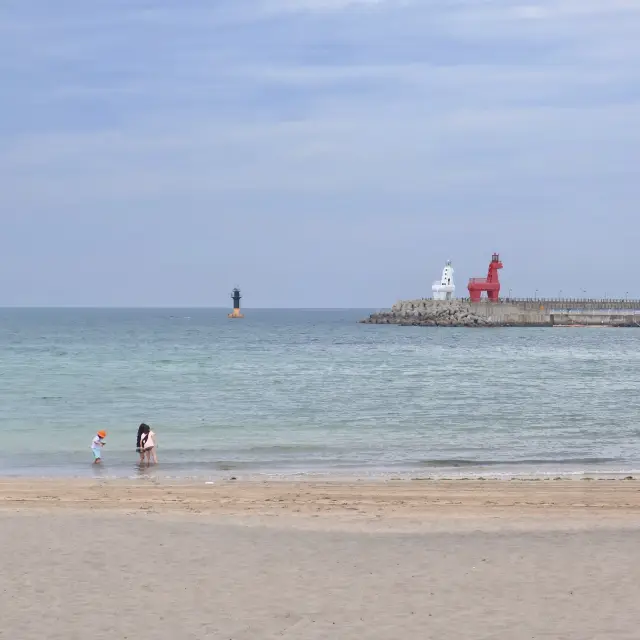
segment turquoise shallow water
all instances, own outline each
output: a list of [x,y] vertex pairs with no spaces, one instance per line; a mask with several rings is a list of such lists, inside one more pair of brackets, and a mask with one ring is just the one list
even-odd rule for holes
[[631,473],[640,469],[640,331],[629,329],[508,329],[480,330],[362,325],[355,322],[369,313],[362,310],[247,310],[245,320],[227,320],[226,310],[0,309],[0,475],[81,476],[92,474],[90,442],[97,428],[108,429],[103,475],[128,476],[136,474],[135,433],[141,420],[150,423],[158,433],[160,464],[153,473],[165,476],[290,476],[300,474],[426,476],[606,473]]

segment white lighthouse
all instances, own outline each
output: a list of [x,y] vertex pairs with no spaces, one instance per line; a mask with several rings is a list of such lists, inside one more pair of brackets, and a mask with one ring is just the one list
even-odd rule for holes
[[453,275],[454,271],[451,265],[451,261],[447,261],[442,273],[442,277],[440,281],[434,282],[432,286],[433,298],[435,300],[452,300],[455,291],[455,287]]

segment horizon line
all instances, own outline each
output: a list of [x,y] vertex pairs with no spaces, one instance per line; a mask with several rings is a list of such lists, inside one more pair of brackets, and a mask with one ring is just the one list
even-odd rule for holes
[[[233,307],[226,306],[179,305],[148,305],[140,306],[118,305],[4,305],[0,304],[0,309],[13,309],[20,310],[31,309],[35,310],[52,309],[92,309],[101,310],[105,309],[122,310],[165,310],[180,309],[203,310],[216,310],[227,311]],[[272,307],[264,306],[258,306],[254,307],[242,307],[243,310],[337,310],[367,310],[377,308],[373,306],[357,307],[284,307],[276,306]]]

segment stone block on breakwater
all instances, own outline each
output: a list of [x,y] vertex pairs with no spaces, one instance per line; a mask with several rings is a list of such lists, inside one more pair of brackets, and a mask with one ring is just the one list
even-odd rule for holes
[[442,301],[429,299],[398,301],[390,310],[377,312],[360,322],[367,324],[392,324],[406,326],[486,327],[509,326],[549,326],[551,322],[550,315],[539,310],[526,311],[517,305],[505,303],[471,303],[465,300]]

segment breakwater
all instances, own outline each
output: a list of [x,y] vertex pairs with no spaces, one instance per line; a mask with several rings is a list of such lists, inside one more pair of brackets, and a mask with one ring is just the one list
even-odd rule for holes
[[518,300],[512,299],[495,302],[483,301],[477,304],[461,298],[445,301],[426,299],[398,301],[390,310],[382,310],[360,321],[366,324],[392,324],[404,326],[494,327],[595,326],[630,327],[640,327],[640,301],[626,300]]

